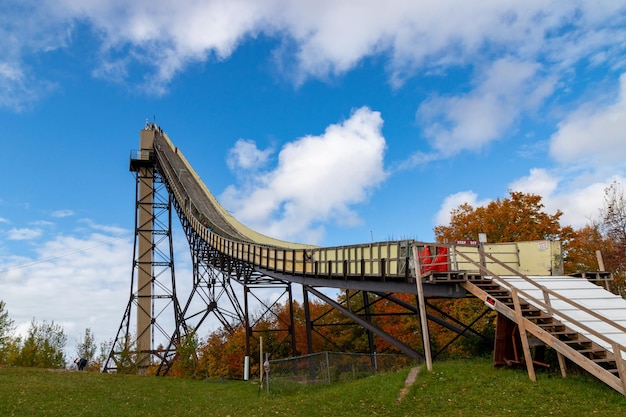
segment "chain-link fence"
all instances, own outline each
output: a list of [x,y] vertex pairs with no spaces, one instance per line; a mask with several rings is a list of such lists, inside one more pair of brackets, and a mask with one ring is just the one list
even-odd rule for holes
[[380,372],[388,372],[416,365],[417,361],[406,356],[387,354],[362,354],[335,352],[322,352],[298,357],[270,360],[269,381],[293,381],[303,383],[329,383],[356,379],[364,377]]

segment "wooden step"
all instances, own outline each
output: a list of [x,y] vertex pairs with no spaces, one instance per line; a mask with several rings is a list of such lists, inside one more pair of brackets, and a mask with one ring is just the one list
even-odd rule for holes
[[495,282],[491,280],[472,280],[473,284],[482,288],[483,287],[501,287],[501,285],[497,282]]
[[591,345],[592,343],[591,341],[585,338],[586,339],[581,339],[578,337],[575,339],[565,340],[561,340],[561,342],[562,342],[569,345],[574,344],[578,344],[582,346],[580,347],[589,347],[586,345]]
[[549,332],[551,331],[548,329],[552,329],[555,331],[565,330],[566,326],[563,324],[559,322],[552,322],[548,323],[538,323],[537,325],[541,328]]
[[610,357],[606,357],[604,358],[598,358],[590,359],[595,363],[599,363],[597,364],[606,363],[613,363],[615,362],[614,358]]
[[607,351],[605,349],[601,348],[586,348],[582,349],[577,349],[577,352],[585,354],[591,354],[602,353],[606,353]]
[[489,291],[489,293],[490,295],[495,297],[504,296],[508,296],[510,297],[511,295],[509,291],[504,289],[496,289]]
[[565,335],[570,335],[575,336],[573,335],[579,334],[575,331],[571,330],[563,330],[561,331],[549,331],[550,334],[554,336]]
[[538,314],[526,315],[523,317],[531,321],[536,320],[549,320],[547,319],[553,320],[553,317],[542,312],[538,310],[535,310],[539,313]]

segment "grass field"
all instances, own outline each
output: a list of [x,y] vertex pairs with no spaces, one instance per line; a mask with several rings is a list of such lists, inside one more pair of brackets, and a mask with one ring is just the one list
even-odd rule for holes
[[599,382],[585,375],[577,375],[564,379],[550,373],[540,372],[536,383],[530,382],[524,370],[494,369],[489,360],[435,362],[433,373],[422,370],[402,401],[396,402],[409,370],[329,385],[308,386],[292,383],[272,384],[269,394],[259,388],[257,383],[240,381],[205,381],[36,369],[0,368],[0,416],[47,416],[51,417],[88,416],[248,416],[471,416],[626,416],[626,398]]

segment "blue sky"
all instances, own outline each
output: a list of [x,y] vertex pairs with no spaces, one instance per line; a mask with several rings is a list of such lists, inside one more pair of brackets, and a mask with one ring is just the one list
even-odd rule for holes
[[[598,215],[604,188],[614,181],[624,184],[626,161],[626,3],[622,1],[440,1],[436,3],[407,1],[326,1],[246,0],[180,1],[42,0],[6,1],[0,5],[0,141],[2,148],[0,203],[0,297],[21,330],[33,319],[60,322],[68,332],[70,349],[88,326],[101,340],[113,337],[128,299],[134,220],[134,178],[127,168],[130,151],[138,147],[139,132],[147,119],[159,123],[226,208],[248,226],[282,239],[330,246],[400,238],[433,240],[432,227],[446,222],[450,209],[464,202],[476,205],[507,196],[510,189],[541,194],[548,212],[564,211],[563,223],[579,227]],[[188,252],[182,236],[176,236],[177,278],[188,276]]]

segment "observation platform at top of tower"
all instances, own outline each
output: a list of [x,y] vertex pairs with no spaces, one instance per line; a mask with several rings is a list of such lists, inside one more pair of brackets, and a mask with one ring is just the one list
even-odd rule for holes
[[149,168],[154,166],[155,158],[153,149],[140,149],[131,151],[130,160],[130,171],[135,172],[139,171],[140,168]]

